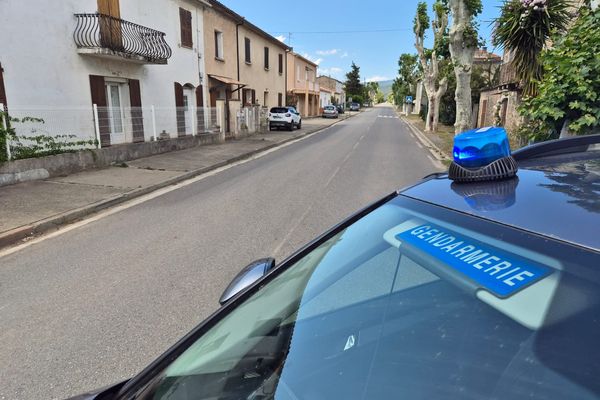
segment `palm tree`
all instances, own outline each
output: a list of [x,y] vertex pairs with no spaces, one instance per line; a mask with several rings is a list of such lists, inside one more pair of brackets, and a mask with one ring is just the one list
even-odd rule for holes
[[512,65],[521,84],[524,96],[535,96],[537,92],[537,81],[541,80],[543,72],[539,57],[542,50],[547,46],[554,35],[564,33],[567,29],[570,18],[569,7],[572,6],[570,0],[506,0],[501,7],[501,15],[495,19],[495,27],[493,35],[493,44],[502,48],[512,54]]

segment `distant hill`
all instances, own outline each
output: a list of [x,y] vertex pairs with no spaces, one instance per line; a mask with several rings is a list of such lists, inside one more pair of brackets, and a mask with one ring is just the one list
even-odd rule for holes
[[392,90],[393,80],[385,80],[387,81],[382,81],[378,82],[379,84],[380,89],[387,98],[387,96],[388,94],[392,92]]

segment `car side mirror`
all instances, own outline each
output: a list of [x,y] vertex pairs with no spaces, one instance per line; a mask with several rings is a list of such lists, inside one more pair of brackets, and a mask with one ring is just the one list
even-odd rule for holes
[[219,304],[223,305],[240,292],[254,283],[265,275],[272,269],[275,267],[275,258],[263,258],[253,262],[241,270],[231,282],[224,291],[219,300]]

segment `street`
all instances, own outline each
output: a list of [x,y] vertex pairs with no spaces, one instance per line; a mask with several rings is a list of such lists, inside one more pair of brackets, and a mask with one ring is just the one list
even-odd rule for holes
[[0,393],[1,399],[35,399],[64,398],[127,378],[136,373],[217,308],[220,293],[240,269],[257,258],[271,256],[280,261],[311,239],[363,206],[436,170],[429,157],[389,105],[368,109],[359,115],[297,142],[146,201],[0,258],[0,351],[2,383]]

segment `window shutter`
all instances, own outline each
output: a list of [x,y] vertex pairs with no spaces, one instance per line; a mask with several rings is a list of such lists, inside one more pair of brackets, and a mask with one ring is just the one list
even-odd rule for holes
[[[7,104],[7,100],[5,88],[4,83],[3,73],[4,71],[1,64],[0,62],[0,103],[4,104],[5,107]],[[0,111],[4,111],[2,110],[0,110]]]
[[251,51],[250,40],[249,38],[245,38],[245,62],[247,63],[251,63]]
[[283,74],[283,54],[279,54],[278,59],[279,63],[278,64],[278,70],[279,74]]
[[283,101],[283,97],[282,93],[278,93],[278,106],[281,107],[283,106],[282,101]]
[[254,89],[251,89],[251,104],[256,104],[256,93]]
[[203,99],[203,88],[200,84],[196,89],[196,101],[197,109],[196,107],[197,127],[197,132],[204,132],[205,128],[204,107],[203,109],[204,104]]
[[139,80],[133,79],[129,79],[129,88],[132,123],[133,137],[133,142],[144,142],[144,136],[143,113],[142,108],[140,84]]
[[181,40],[181,45],[187,47],[193,47],[192,32],[192,19],[191,12],[180,7],[180,18]]
[[215,57],[219,58],[220,57],[219,50],[219,34],[216,30],[214,33]]
[[176,117],[177,128],[178,136],[185,136],[185,117],[183,91],[183,86],[175,81],[174,85],[175,95]]
[[110,132],[109,117],[107,107],[107,101],[104,77],[95,75],[89,75],[91,95],[92,104],[96,104],[98,108],[98,122],[100,134],[101,147],[110,146]]
[[196,101],[197,107],[202,107],[204,106],[203,99],[203,89],[202,85],[199,85],[196,89]]
[[269,69],[269,49],[268,47],[264,47],[264,67],[265,69]]
[[487,106],[488,101],[487,100],[483,100],[482,104],[481,115],[480,127],[484,127],[486,122]]

